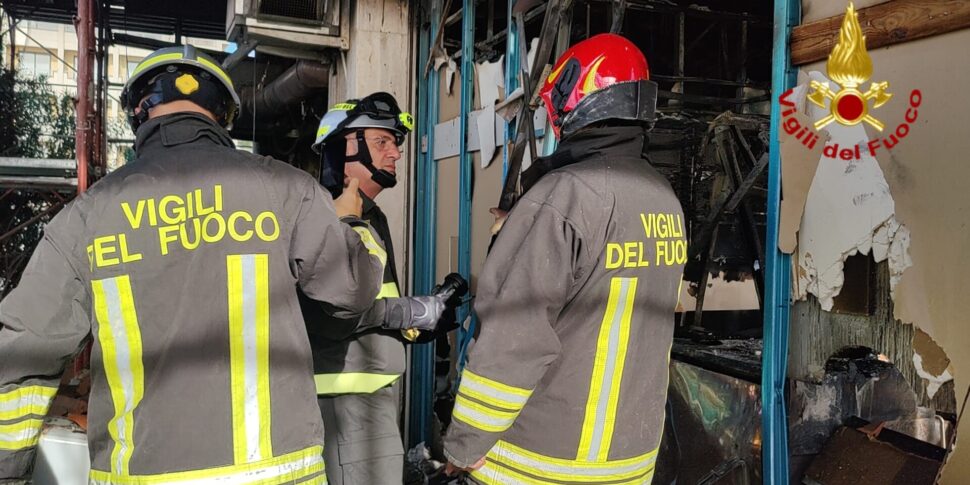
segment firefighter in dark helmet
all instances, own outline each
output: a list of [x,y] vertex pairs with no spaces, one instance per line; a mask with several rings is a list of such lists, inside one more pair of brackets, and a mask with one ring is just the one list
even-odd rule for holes
[[329,312],[349,318],[367,310],[380,290],[385,254],[370,226],[360,219],[361,201],[354,189],[336,201],[308,174],[281,162],[236,150],[227,131],[240,107],[230,77],[214,60],[189,45],[159,50],[138,63],[125,87],[121,99],[135,134],[136,159],[111,173],[69,204],[50,222],[16,289],[0,305],[0,480],[27,474],[47,410],[56,392],[62,369],[90,338],[92,342],[88,440],[91,459],[91,484],[175,483],[325,483],[322,424],[313,389],[311,353],[296,291],[297,287]]

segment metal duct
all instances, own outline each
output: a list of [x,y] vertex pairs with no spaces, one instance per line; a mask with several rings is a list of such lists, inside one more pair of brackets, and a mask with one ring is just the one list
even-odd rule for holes
[[311,95],[316,91],[327,87],[329,83],[330,65],[315,61],[299,60],[277,78],[262,89],[257,91],[250,90],[242,93],[242,112],[240,118],[244,120],[252,119],[254,112],[258,123],[277,118],[286,113],[288,109]]

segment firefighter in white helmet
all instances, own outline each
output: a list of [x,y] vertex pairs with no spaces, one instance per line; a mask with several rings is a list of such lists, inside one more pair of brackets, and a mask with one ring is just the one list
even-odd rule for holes
[[382,191],[396,184],[397,163],[401,157],[400,146],[412,128],[412,116],[400,110],[394,98],[389,93],[377,92],[360,99],[336,104],[321,119],[314,148],[321,156],[321,182],[336,195],[344,191],[345,176],[360,178],[360,193],[364,201],[362,218],[371,225],[386,244],[388,254],[382,289],[370,310],[347,324],[355,329],[353,336],[335,340],[332,333],[313,331],[339,325],[337,319],[321,312],[313,305],[304,305],[313,350],[316,385],[326,433],[325,458],[329,482],[333,485],[390,485],[403,483],[403,445],[400,430],[402,376],[405,370],[405,342],[417,340],[427,341],[455,327],[454,311],[468,285],[456,273],[448,276],[449,285],[441,285],[428,296],[401,296],[398,282],[387,218],[374,200]]

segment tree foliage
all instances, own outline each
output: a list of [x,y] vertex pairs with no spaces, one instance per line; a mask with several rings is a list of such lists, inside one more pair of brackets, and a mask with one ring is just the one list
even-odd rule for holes
[[[3,66],[3,49],[0,49],[0,157],[56,158],[71,159],[75,158],[75,118],[74,101],[69,95],[57,95],[44,78],[31,79]],[[34,190],[15,190],[10,192],[0,191],[3,196],[0,203],[0,300],[16,285],[27,261],[43,234],[43,228],[56,211],[45,212],[61,198],[70,197],[70,193],[59,196]]]
[[[63,158],[71,159],[75,157],[74,148],[75,119],[74,100],[68,95],[57,95],[44,77],[32,78],[22,75],[14,70],[3,67],[0,70],[0,156],[12,157]],[[0,48],[0,66],[3,66],[3,53]]]

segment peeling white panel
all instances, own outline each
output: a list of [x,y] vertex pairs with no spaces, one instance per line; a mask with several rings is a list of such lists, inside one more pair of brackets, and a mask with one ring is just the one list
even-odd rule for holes
[[496,132],[499,128],[495,127],[498,121],[495,113],[495,109],[493,105],[488,105],[481,110],[481,113],[476,122],[476,127],[479,139],[479,143],[481,152],[480,168],[487,168],[491,162],[496,151]]
[[491,63],[486,62],[476,63],[476,70],[479,100],[482,107],[494,105],[497,101],[501,99],[500,90],[505,88],[504,55],[495,62]]
[[927,381],[927,394],[930,399],[932,399],[941,386],[947,382],[953,380],[949,366],[941,375],[937,376],[924,369],[922,356],[918,353],[914,351],[913,360],[914,365],[919,376]]
[[[910,262],[908,253],[909,231],[895,219],[895,205],[885,176],[876,159],[867,152],[866,145],[869,140],[863,125],[847,126],[834,122],[825,127],[831,137],[828,146],[838,145],[836,153],[859,146],[858,155],[846,160],[839,157],[831,158],[823,154],[809,192],[798,236],[798,266],[796,288],[797,298],[805,298],[809,292],[816,296],[824,310],[831,310],[834,297],[838,295],[843,285],[843,265],[846,258],[857,253],[867,254],[871,251],[876,262],[889,259],[893,287]],[[830,112],[808,103],[808,117],[814,121],[825,117]],[[822,73],[812,71],[809,78],[823,82],[829,81]],[[795,92],[803,97],[807,90],[803,88]]]

